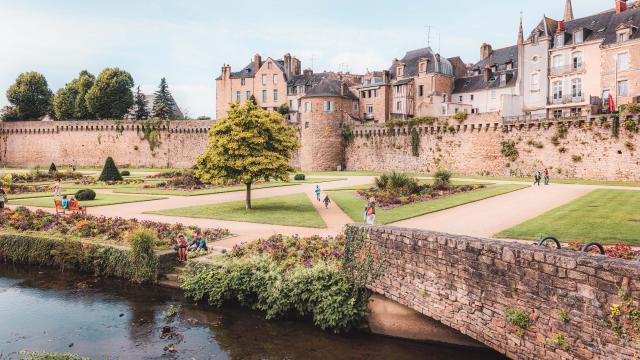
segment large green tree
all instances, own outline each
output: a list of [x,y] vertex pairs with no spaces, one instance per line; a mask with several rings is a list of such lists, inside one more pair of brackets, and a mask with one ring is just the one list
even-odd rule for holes
[[95,81],[95,77],[87,71],[83,69],[80,73],[77,79],[73,79],[57,92],[53,100],[53,109],[56,119],[61,120],[77,119],[78,120],[86,120],[94,118],[94,114],[89,110],[86,101],[86,95],[93,85]]
[[74,110],[74,118],[84,120],[95,118],[95,114],[89,110],[87,103],[86,97],[88,93],[93,86],[96,79],[94,75],[85,70],[81,71],[77,80],[76,81],[77,97],[76,95]]
[[46,79],[42,74],[33,71],[20,74],[13,85],[10,86],[6,93],[8,101],[14,106],[17,116],[21,120],[37,120],[50,112],[53,93],[49,88]]
[[149,118],[149,114],[147,101],[145,97],[141,92],[139,86],[138,86],[135,93],[134,102],[134,106],[133,110],[134,112],[134,116],[136,120],[145,120]]
[[93,113],[98,119],[122,119],[127,113],[133,104],[133,94],[131,89],[134,85],[133,79],[129,73],[118,68],[107,68],[101,72],[88,92],[86,96],[86,101],[89,111]]
[[268,181],[273,180],[289,181],[289,173],[293,170],[289,164],[292,151],[299,147],[294,129],[286,126],[281,115],[276,112],[266,111],[249,101],[242,105],[232,104],[227,116],[220,120],[216,121],[209,134],[208,144],[205,152],[198,157],[196,163],[196,176],[205,183],[219,184],[242,183],[246,185],[246,208],[251,210],[251,188],[253,183],[260,180]]
[[153,106],[153,117],[167,120],[172,118],[176,115],[173,111],[175,103],[171,94],[168,88],[167,82],[165,78],[162,78],[158,90],[154,93]]

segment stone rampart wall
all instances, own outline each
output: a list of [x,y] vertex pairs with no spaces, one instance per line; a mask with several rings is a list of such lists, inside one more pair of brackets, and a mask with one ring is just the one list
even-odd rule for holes
[[[527,244],[483,239],[391,227],[369,227],[368,242],[373,245],[380,257],[385,256],[387,260],[382,276],[368,286],[374,291],[422,313],[479,341],[511,358],[528,359],[636,359],[640,352],[638,338],[623,342],[607,323],[612,305],[622,303],[619,294],[621,288],[637,302],[640,296],[640,263],[564,250],[552,250]],[[520,309],[530,317],[530,327],[525,330],[506,321],[506,309]],[[563,319],[562,312],[568,314],[568,319]]]
[[156,145],[145,136],[145,122],[125,121],[57,121],[53,122],[28,122],[0,123],[0,164],[5,166],[28,167],[48,167],[50,163],[63,164],[75,164],[79,166],[102,166],[107,156],[112,156],[119,166],[148,167],[190,167],[194,165],[195,158],[204,151],[212,121],[172,121],[163,123],[153,130],[159,134],[160,145]]
[[[407,126],[394,128],[358,126],[353,128],[356,136],[346,149],[346,168],[351,170],[432,172],[438,169],[447,169],[462,175],[531,176],[536,169],[549,168],[552,178],[578,178],[612,180],[640,180],[640,137],[637,132],[627,131],[621,122],[618,138],[613,135],[611,120],[605,122],[595,119],[520,122],[504,125],[499,118],[484,116],[478,118],[472,116],[461,124],[442,126],[416,126],[420,138],[418,156],[413,156],[412,149],[411,129]],[[513,142],[518,152],[517,159],[511,162],[503,152],[503,142]]]

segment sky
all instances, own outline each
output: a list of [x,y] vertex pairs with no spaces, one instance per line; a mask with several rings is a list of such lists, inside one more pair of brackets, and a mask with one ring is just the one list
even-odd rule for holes
[[[526,35],[538,24],[544,14],[555,19],[562,19],[565,0],[483,0],[434,1],[430,0],[382,1],[378,0],[273,0],[269,1],[139,0],[0,0],[0,107],[7,106],[6,91],[20,73],[36,70],[44,74],[51,89],[55,92],[85,69],[96,75],[106,67],[117,67],[127,70],[145,94],[154,92],[162,77],[166,77],[171,91],[182,110],[192,117],[215,115],[215,78],[219,76],[222,64],[229,63],[235,72],[248,64],[255,53],[279,59],[287,52],[301,59],[303,68],[313,67],[314,71],[334,71],[345,70],[357,73],[388,68],[394,58],[401,58],[407,50],[425,47],[428,41],[428,30],[431,26],[430,47],[447,57],[460,56],[467,63],[478,62],[480,45],[485,41],[495,48],[515,45],[520,16],[523,12]],[[614,0],[572,0],[575,17],[587,16],[614,6]]]

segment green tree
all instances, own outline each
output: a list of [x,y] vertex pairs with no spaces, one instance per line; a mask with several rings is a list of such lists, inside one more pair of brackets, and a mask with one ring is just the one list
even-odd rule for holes
[[16,108],[13,106],[4,106],[0,112],[0,119],[7,122],[14,121],[19,121],[20,119],[19,115]]
[[120,172],[117,167],[112,157],[107,157],[106,161],[98,181],[122,181],[123,179]]
[[9,87],[6,94],[8,101],[15,107],[19,120],[37,120],[49,113],[51,106],[53,94],[49,88],[45,76],[39,73],[33,71],[31,72],[23,73],[18,76],[15,83]]
[[226,117],[216,122],[210,132],[207,148],[196,160],[196,175],[202,182],[216,184],[243,183],[246,187],[246,208],[251,210],[251,185],[258,180],[275,180],[288,181],[292,169],[289,164],[292,151],[299,147],[294,129],[284,125],[282,116],[275,112],[266,111],[249,101],[242,105],[233,103]]
[[53,109],[56,119],[61,120],[67,120],[71,119],[86,120],[95,117],[88,108],[86,102],[86,95],[95,82],[95,77],[84,69],[77,79],[73,79],[57,92],[53,100]]
[[139,85],[136,90],[134,101],[134,116],[136,120],[145,120],[149,118],[149,112],[147,108],[148,105],[145,96],[141,93]]
[[278,107],[277,112],[284,116],[288,115],[290,110],[288,104],[284,103]]
[[171,119],[175,115],[173,111],[175,103],[171,94],[168,88],[167,82],[165,78],[162,78],[158,90],[154,93],[153,106],[152,112],[154,118],[158,118],[166,120]]
[[131,75],[127,72],[118,68],[107,68],[101,72],[86,95],[86,103],[90,112],[100,119],[122,119],[127,113],[133,104],[133,94],[131,89],[134,84]]

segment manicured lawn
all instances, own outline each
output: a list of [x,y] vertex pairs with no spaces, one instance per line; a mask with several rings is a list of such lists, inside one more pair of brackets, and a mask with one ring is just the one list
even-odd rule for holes
[[252,202],[253,210],[245,210],[245,205],[244,201],[240,201],[160,211],[152,213],[161,215],[226,220],[256,223],[317,228],[327,228],[325,223],[313,206],[307,195],[300,193],[289,195],[269,198],[255,199]]
[[[637,187],[640,187],[640,182],[614,181],[596,180],[574,179],[554,179],[552,175],[551,179],[551,183],[562,184],[594,185],[601,186]],[[455,178],[470,179],[487,180],[510,181],[533,183],[533,176],[530,178],[499,176],[474,176],[454,175]]]
[[[14,200],[32,198],[52,197],[56,194],[53,192],[41,192],[39,193],[27,193],[16,195],[10,195],[12,194],[7,195],[8,199],[10,200]],[[63,191],[63,195],[71,195],[75,194],[75,191]]]
[[[388,224],[430,213],[436,212],[500,195],[501,195],[528,187],[524,185],[507,184],[509,185],[499,185],[464,193],[426,202],[407,205],[388,210],[376,209],[376,224]],[[330,192],[330,196],[333,202],[337,204],[352,220],[359,223],[363,222],[363,213],[367,202],[356,195],[354,191],[348,190],[340,191]]]
[[[171,195],[172,196],[197,196],[232,192],[245,191],[246,187],[243,185],[213,188],[209,189],[193,190],[166,190],[154,188],[143,188],[138,185],[134,187],[129,186],[117,188],[113,191],[116,193],[131,194]],[[252,186],[252,189],[260,189],[277,187],[292,186],[307,183],[320,183],[337,181],[345,179],[329,179],[319,178],[317,179],[308,179],[300,181],[292,181],[287,183],[283,182],[263,183]]]
[[515,227],[501,232],[495,236],[503,238],[537,240],[544,235],[553,235],[563,242],[575,241],[584,243],[593,241],[608,244],[624,243],[634,246],[640,246],[640,191],[624,190],[610,190],[600,189],[592,192],[568,204],[559,207]]
[[[94,207],[110,205],[140,202],[164,199],[161,197],[139,196],[118,195],[108,194],[97,194],[96,200],[90,201],[81,201],[80,204],[86,207]],[[8,202],[12,205],[16,205],[33,206],[50,208],[54,208],[54,201],[53,197],[41,197],[39,198],[34,198],[17,200]]]
[[[362,185],[357,185],[340,188],[328,190],[329,191],[357,190],[369,189],[375,185],[373,184],[364,184]],[[488,186],[493,184],[481,182],[465,181],[451,181],[451,185],[486,185]],[[417,183],[424,184],[433,184],[435,179],[419,179]]]

